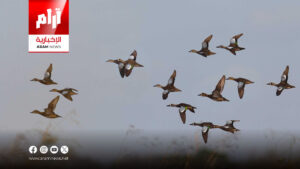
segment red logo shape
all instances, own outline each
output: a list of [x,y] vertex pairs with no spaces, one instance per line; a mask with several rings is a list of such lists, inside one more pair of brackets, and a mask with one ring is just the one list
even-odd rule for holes
[[41,53],[62,53],[69,52],[69,0],[29,0],[29,52],[36,53],[36,52]]

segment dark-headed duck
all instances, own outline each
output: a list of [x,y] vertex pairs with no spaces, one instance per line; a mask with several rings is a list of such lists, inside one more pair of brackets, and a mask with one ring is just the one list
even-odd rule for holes
[[144,66],[136,62],[137,52],[138,51],[134,50],[126,61],[125,61],[121,59],[112,60],[112,59],[107,60],[107,62],[118,64],[119,71],[122,78],[124,78],[124,76],[128,77],[131,73],[134,67],[142,67]]
[[124,78],[124,71],[125,61],[121,60],[123,59],[118,59],[114,60],[110,59],[105,62],[107,62],[114,63],[118,65],[119,71],[122,78]]
[[219,128],[221,127],[217,125],[212,124],[214,123],[209,122],[195,123],[196,122],[189,124],[193,126],[198,126],[202,127],[202,136],[205,143],[206,145],[208,137],[208,133],[210,129]]
[[50,92],[57,92],[64,96],[65,98],[71,101],[73,101],[72,97],[73,95],[77,95],[78,90],[71,88],[66,88],[61,90],[55,89],[50,90]]
[[276,95],[279,96],[281,94],[284,89],[288,89],[295,88],[295,86],[290,85],[288,82],[288,76],[289,70],[289,66],[286,66],[286,68],[281,77],[281,82],[277,84],[272,82],[271,82],[266,85],[269,85],[277,87]]
[[216,87],[212,93],[210,94],[202,93],[197,96],[200,96],[207,97],[215,101],[221,102],[222,101],[229,101],[228,99],[224,98],[221,94],[224,88],[225,82],[225,75],[222,76],[222,77],[216,86]]
[[238,84],[238,91],[240,99],[242,99],[244,94],[244,89],[246,84],[250,84],[255,83],[247,79],[243,78],[238,78],[230,77],[225,80],[232,80],[237,82]]
[[171,107],[175,107],[179,108],[179,112],[181,119],[183,123],[184,125],[186,121],[186,110],[188,110],[192,112],[193,113],[195,113],[194,109],[196,109],[196,107],[190,105],[185,103],[182,103],[178,104],[171,104],[166,106]]
[[225,49],[229,51],[234,55],[236,55],[236,51],[240,51],[246,49],[242,47],[239,47],[238,44],[238,39],[244,34],[242,33],[234,36],[230,39],[230,43],[229,46],[225,46],[221,45],[217,46],[217,48],[221,48]]
[[235,128],[233,124],[236,122],[238,122],[241,120],[228,120],[224,126],[220,126],[220,130],[221,129],[228,132],[234,133],[241,130],[238,130],[240,129]]
[[49,85],[58,84],[51,79],[52,71],[53,67],[52,69],[52,64],[50,64],[50,65],[46,71],[44,75],[44,78],[43,79],[39,79],[35,78],[30,81],[36,81],[41,83],[45,85]]
[[134,50],[131,54],[128,60],[126,61],[125,62],[124,73],[125,71],[125,76],[128,77],[131,73],[134,67],[142,67],[144,66],[136,62],[137,54],[136,50]]
[[193,49],[188,52],[195,53],[196,53],[205,57],[216,54],[216,53],[213,52],[209,50],[209,43],[211,40],[213,36],[214,35],[212,35],[208,36],[202,43],[202,47],[201,50],[198,51],[194,49]]
[[57,118],[62,116],[57,115],[54,111],[59,100],[59,96],[56,97],[49,103],[47,108],[45,108],[43,112],[39,111],[40,110],[35,110],[30,113],[39,114],[45,117],[50,118]]
[[154,85],[154,87],[158,87],[163,89],[164,90],[162,96],[163,100],[167,99],[168,98],[168,94],[171,92],[180,92],[181,90],[176,88],[174,85],[176,76],[176,70],[174,70],[173,74],[171,76],[168,81],[168,84],[165,86],[159,85],[161,84]]

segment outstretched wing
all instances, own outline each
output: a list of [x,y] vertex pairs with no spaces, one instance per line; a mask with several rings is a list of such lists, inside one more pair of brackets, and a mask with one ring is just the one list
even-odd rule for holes
[[120,62],[118,65],[119,71],[122,78],[124,77],[125,73],[125,67],[124,69],[125,65],[124,62]]
[[53,112],[54,111],[59,100],[59,96],[55,97],[48,105],[48,109],[52,111]]
[[76,95],[79,94],[75,92],[77,91],[69,90],[69,94],[72,95]]
[[134,67],[144,67],[144,66],[136,62],[134,63]]
[[52,70],[53,68],[52,69],[52,64],[50,64],[44,75],[44,80],[48,80],[51,79]]
[[238,91],[240,99],[242,99],[244,94],[245,83],[243,82],[238,82]]
[[186,112],[184,111],[185,112],[181,112],[179,111],[180,116],[183,123],[184,125],[186,121]]
[[78,92],[78,90],[73,88],[67,88],[70,89],[73,91],[74,91]]
[[64,95],[64,97],[71,101],[73,101],[71,94],[69,95]]
[[223,89],[224,89],[225,81],[225,76],[224,74],[216,86],[215,91],[219,91],[217,92],[222,93]]
[[202,128],[202,136],[205,143],[207,143],[208,136],[209,128],[205,126]]
[[209,43],[213,36],[214,35],[211,35],[207,37],[202,43],[202,49],[200,50],[207,50],[209,46]]
[[130,59],[136,61],[137,53],[137,51],[135,49],[131,54],[129,58]]
[[169,85],[173,86],[175,82],[176,74],[176,70],[174,70],[172,75],[171,76],[168,81],[168,85]]
[[281,82],[287,83],[288,79],[289,67],[290,66],[286,66],[286,68],[283,73],[281,77]]
[[230,41],[230,45],[229,46],[233,47],[237,47],[238,45],[238,39],[244,34],[242,33],[237,35],[236,35],[232,37]]
[[110,59],[105,62],[116,63],[117,65],[117,60]]

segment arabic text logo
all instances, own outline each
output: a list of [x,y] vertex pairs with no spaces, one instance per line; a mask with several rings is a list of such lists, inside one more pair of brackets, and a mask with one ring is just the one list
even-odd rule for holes
[[52,16],[52,9],[47,9],[47,18],[45,14],[38,15],[38,20],[36,22],[36,29],[39,29],[41,26],[41,24],[48,24],[48,25],[52,24],[52,29],[56,29],[57,25],[60,24],[61,24],[61,13],[62,13],[60,9],[61,8],[57,8],[55,9],[56,13],[57,14]]

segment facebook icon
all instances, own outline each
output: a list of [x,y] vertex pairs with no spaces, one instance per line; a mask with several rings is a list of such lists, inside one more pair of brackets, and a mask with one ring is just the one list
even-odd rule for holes
[[29,147],[29,151],[31,154],[35,154],[37,151],[37,147],[35,146],[31,146]]

